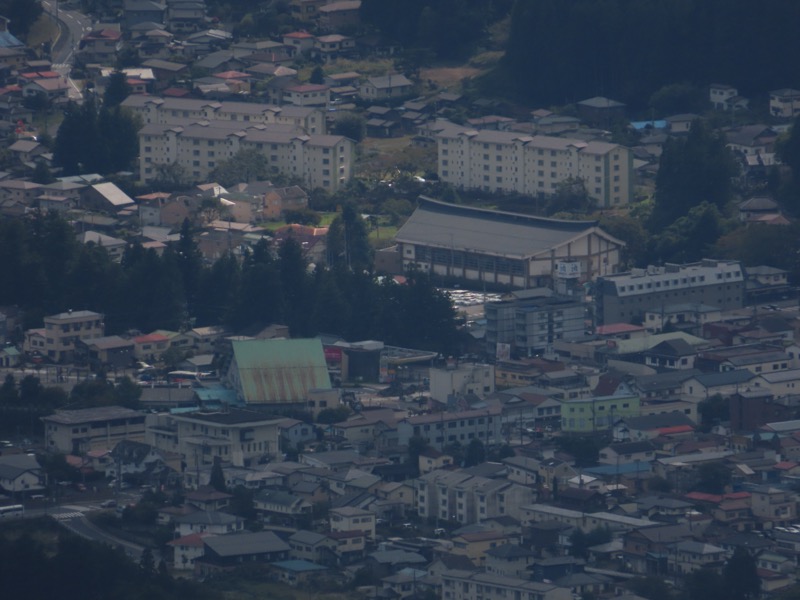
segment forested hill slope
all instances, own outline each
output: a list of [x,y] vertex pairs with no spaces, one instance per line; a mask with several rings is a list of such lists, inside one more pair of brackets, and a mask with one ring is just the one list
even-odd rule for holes
[[485,83],[497,94],[498,87],[516,98],[544,105],[570,103],[597,95],[603,95],[627,102],[635,108],[645,105],[650,95],[667,84],[685,82],[700,85],[716,82],[737,86],[742,95],[759,94],[775,88],[800,86],[800,63],[795,50],[797,33],[800,29],[800,3],[796,0],[598,0],[517,0],[512,14],[510,38],[505,59]]

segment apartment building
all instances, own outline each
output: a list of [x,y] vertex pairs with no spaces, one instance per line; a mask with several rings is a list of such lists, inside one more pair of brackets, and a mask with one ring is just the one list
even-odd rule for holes
[[742,266],[739,261],[704,259],[700,262],[680,265],[669,263],[663,266],[650,266],[645,269],[634,269],[629,272],[598,277],[595,288],[595,316],[597,325],[628,322],[632,319],[644,319],[646,311],[656,311],[671,305],[700,304],[726,310],[743,307],[745,292],[745,278]]
[[56,362],[64,362],[72,360],[74,353],[76,340],[87,341],[105,336],[104,315],[92,311],[84,310],[77,311],[69,310],[69,311],[45,317],[44,322],[44,345],[35,348]]
[[42,418],[45,434],[45,447],[46,451],[80,455],[94,449],[112,450],[120,441],[126,440],[143,442],[145,438],[145,414],[115,405],[95,408],[72,410],[57,410],[54,414]]
[[533,488],[503,479],[494,479],[471,475],[462,471],[435,470],[420,476],[414,483],[416,492],[415,501],[417,512],[420,517],[456,521],[463,524],[474,523],[501,516],[508,516],[518,519],[522,517],[520,507],[533,501],[536,497]]
[[217,457],[236,467],[250,467],[267,458],[275,456],[279,449],[279,443],[281,419],[273,419],[253,411],[232,409],[224,412],[149,415],[146,431],[146,442],[164,451],[181,453],[189,470],[211,466]]
[[231,101],[218,101],[187,98],[175,98],[138,95],[131,95],[123,101],[122,106],[141,118],[143,124],[184,125],[188,122],[206,121],[211,122],[223,121],[237,123],[241,126],[260,124],[267,125],[285,125],[310,134],[327,134],[325,115],[324,111],[313,107],[291,106],[281,106],[269,104]]
[[585,308],[583,304],[571,298],[563,297],[544,297],[537,294],[530,296],[520,294],[498,301],[485,304],[487,352],[492,355],[496,354],[498,344],[506,344],[517,357],[537,355],[544,351],[557,340],[573,341],[583,339],[585,330]]
[[484,409],[459,412],[427,414],[409,417],[398,422],[397,427],[399,445],[407,445],[411,437],[424,437],[428,443],[441,450],[445,445],[456,442],[466,445],[473,439],[478,439],[485,444],[495,444],[503,442],[501,408],[497,406],[491,406]]
[[626,206],[633,199],[633,155],[629,149],[619,145],[598,141],[585,141],[577,139],[525,135],[514,132],[487,130],[475,130],[451,124],[442,129],[437,136],[438,146],[438,173],[441,180],[460,188],[501,192],[510,192],[534,196],[548,196],[556,192],[559,184],[570,179],[582,179],[589,196],[601,207]]
[[140,153],[139,178],[143,184],[157,177],[157,165],[176,163],[184,167],[192,181],[207,181],[212,171],[224,161],[232,159],[240,150],[254,150],[264,155],[271,173],[280,173],[301,178],[308,186],[333,192],[344,186],[352,177],[355,142],[343,136],[299,133],[287,125],[250,125],[243,128],[241,123],[229,121],[191,123],[183,125],[149,124],[139,131]]
[[570,589],[557,586],[551,583],[538,582],[499,575],[493,573],[457,570],[448,570],[441,573],[442,585],[442,600],[505,600],[509,598],[531,600],[572,600],[573,595]]
[[563,432],[574,434],[584,434],[610,430],[617,420],[632,417],[638,417],[642,411],[639,395],[613,395],[607,396],[571,399],[563,401],[561,411]]
[[473,395],[482,398],[494,392],[495,382],[494,365],[486,364],[470,364],[465,363],[450,365],[446,368],[430,368],[430,397],[441,402],[447,402],[449,398]]

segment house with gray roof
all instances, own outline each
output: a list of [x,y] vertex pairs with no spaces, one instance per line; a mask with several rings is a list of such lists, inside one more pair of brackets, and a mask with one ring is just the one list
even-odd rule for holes
[[204,576],[221,571],[227,571],[249,562],[269,563],[289,559],[290,546],[271,531],[264,531],[255,533],[238,533],[226,535],[211,536],[204,538],[205,552],[203,557],[196,560],[195,567],[197,575]]
[[265,516],[276,517],[281,517],[285,519],[293,519],[300,516],[310,514],[312,509],[311,503],[307,500],[284,491],[278,490],[263,490],[254,497],[254,505],[255,509]]
[[0,455],[0,490],[14,498],[20,498],[42,492],[45,488],[44,474],[34,455],[24,454]]
[[196,533],[203,533],[217,535],[230,534],[244,530],[244,520],[240,517],[226,513],[215,511],[199,511],[174,518],[176,533],[180,537]]
[[403,75],[394,73],[383,76],[378,76],[370,77],[359,86],[359,96],[365,100],[385,99],[406,96],[412,93],[414,84]]

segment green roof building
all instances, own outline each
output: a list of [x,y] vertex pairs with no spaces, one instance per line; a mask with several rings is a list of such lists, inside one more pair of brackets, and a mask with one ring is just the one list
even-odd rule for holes
[[269,405],[273,406],[307,404],[309,390],[332,389],[321,341],[315,338],[311,339],[257,339],[232,342],[233,358],[228,374],[228,379],[240,398],[248,405]]

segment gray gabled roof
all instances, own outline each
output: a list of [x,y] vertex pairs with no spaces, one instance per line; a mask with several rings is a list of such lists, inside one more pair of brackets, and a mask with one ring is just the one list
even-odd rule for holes
[[27,454],[18,454],[16,455],[0,456],[0,479],[11,480],[15,479],[20,475],[26,472],[40,470],[41,468],[35,457]]
[[622,244],[598,228],[596,221],[565,221],[505,212],[449,204],[420,196],[418,207],[397,233],[396,241],[443,248],[468,249],[472,252],[515,258],[528,258],[548,251],[594,231],[611,241]]
[[273,553],[291,550],[289,545],[272,532],[264,532],[235,534],[211,536],[204,539],[204,543],[216,554],[221,557],[251,554]]
[[216,511],[199,511],[184,516],[176,517],[175,522],[179,524],[221,525],[226,525],[235,523],[241,520],[240,518],[229,514]]
[[720,372],[704,373],[695,377],[700,384],[706,387],[715,387],[724,385],[728,385],[747,382],[756,377],[752,372],[746,369],[736,369],[731,371]]

